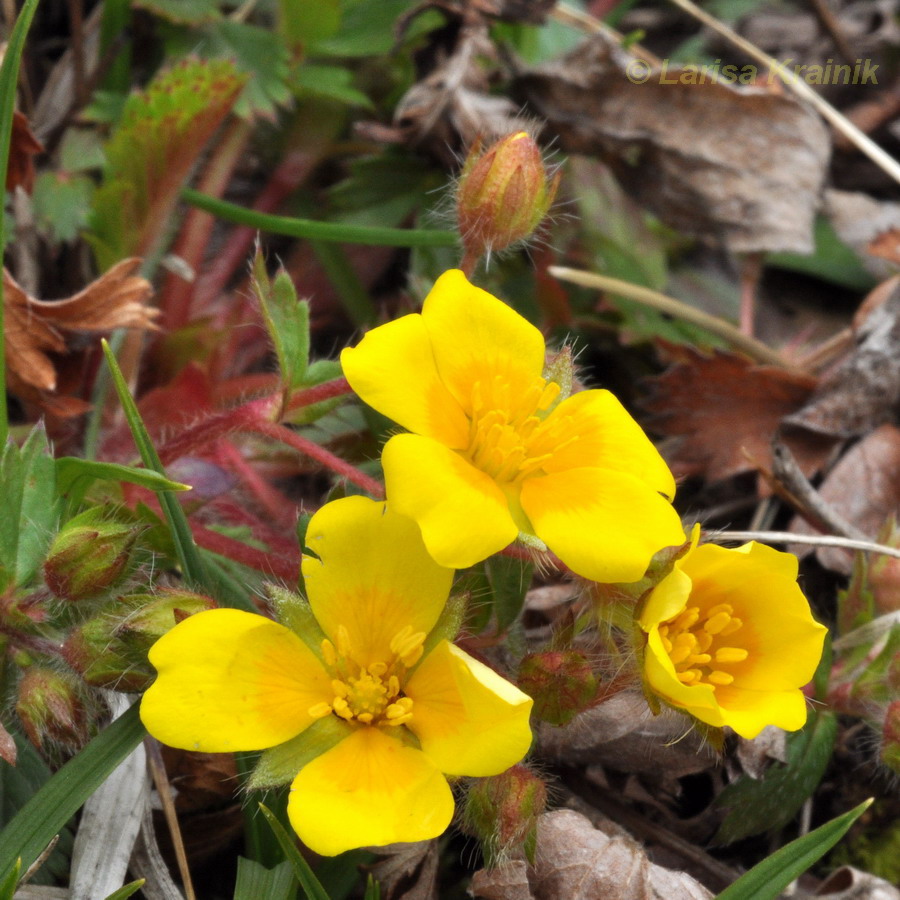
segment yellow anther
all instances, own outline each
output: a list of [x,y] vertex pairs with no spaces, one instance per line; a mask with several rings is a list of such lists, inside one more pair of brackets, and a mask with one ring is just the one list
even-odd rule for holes
[[737,617],[732,617],[728,625],[720,631],[720,636],[728,636],[738,631],[743,625],[743,621]]
[[387,670],[387,664],[380,662],[376,662],[369,666],[368,670],[371,675],[376,678],[381,678]]
[[699,620],[700,614],[699,608],[697,606],[686,608],[672,623],[672,627],[679,631],[689,629]]
[[697,648],[700,652],[704,653],[709,650],[713,640],[713,636],[704,631],[695,632],[695,636],[697,639]]
[[683,683],[687,685],[691,685],[701,680],[702,678],[702,673],[696,669],[689,669],[677,674],[678,679]]
[[661,634],[661,638],[664,648],[668,654],[672,654],[671,653],[673,649],[673,645],[671,641],[665,636]]
[[406,697],[400,698],[396,703],[389,705],[385,711],[386,716],[391,719],[408,714],[412,711],[413,705],[413,699]]
[[727,625],[731,623],[732,619],[730,613],[722,611],[717,613],[713,616],[707,619],[703,626],[703,630],[712,635],[716,635],[723,631]]
[[734,611],[733,606],[727,603],[721,603],[716,605],[715,605],[706,611],[706,617],[709,618],[717,615],[722,612],[726,612],[730,617]]
[[691,646],[678,643],[671,649],[666,652],[668,652],[672,662],[676,666],[688,659],[691,654]]
[[398,677],[394,675],[391,675],[387,684],[387,694],[389,698],[394,698],[400,693],[400,686]]
[[346,683],[337,679],[331,681],[332,689],[337,697],[344,698],[348,697],[349,689]]
[[308,710],[308,714],[315,719],[320,719],[331,714],[333,707],[323,701],[312,706]]
[[422,646],[426,636],[424,632],[413,632],[411,626],[406,626],[395,635],[390,644],[390,650],[408,667],[413,665],[421,658],[423,650]]
[[692,654],[688,659],[688,663],[691,665],[705,665],[712,661],[712,657],[708,654]]
[[322,656],[327,667],[332,668],[336,665],[337,660],[337,656],[335,648],[331,641],[327,638],[322,641],[321,646]]
[[712,670],[708,676],[708,681],[715,685],[725,686],[731,684],[734,680],[734,676],[718,670]]
[[715,659],[717,663],[736,663],[746,660],[749,654],[746,649],[731,647],[721,647],[716,650]]
[[401,660],[406,667],[410,668],[416,664],[421,658],[424,652],[424,647],[422,643],[419,643],[408,652],[401,657]]
[[[336,713],[341,715],[348,710],[348,704],[346,700],[341,697],[336,697],[333,702],[333,707]],[[352,713],[349,714],[352,716]]]
[[361,713],[356,716],[357,720],[365,724],[370,724],[373,720],[374,716],[370,713]]

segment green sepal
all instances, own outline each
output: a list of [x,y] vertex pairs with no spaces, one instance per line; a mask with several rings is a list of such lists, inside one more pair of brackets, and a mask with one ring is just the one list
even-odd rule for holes
[[431,651],[443,640],[453,642],[461,630],[467,614],[468,598],[463,594],[450,595],[437,622],[424,641],[422,659],[426,658]]
[[277,619],[301,638],[320,661],[324,661],[321,648],[322,643],[327,637],[315,617],[308,601],[299,595],[275,584],[267,583],[264,587],[267,596],[274,606]]
[[264,751],[261,755],[257,765],[247,782],[247,787],[252,790],[276,787],[293,780],[303,767],[336,745],[354,731],[354,727],[335,716],[330,715],[314,722],[300,734],[286,742]]

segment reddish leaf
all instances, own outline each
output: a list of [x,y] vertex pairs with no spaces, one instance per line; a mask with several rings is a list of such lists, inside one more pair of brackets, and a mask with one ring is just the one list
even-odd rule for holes
[[9,151],[9,157],[6,178],[6,190],[11,191],[20,185],[29,195],[33,187],[35,176],[35,170],[32,158],[35,154],[43,152],[44,147],[31,132],[28,121],[24,114],[16,111],[13,120]]
[[[652,415],[648,421],[649,428],[674,439],[664,451],[676,476],[701,475],[706,481],[716,481],[763,466],[771,467],[771,441],[783,417],[802,407],[818,382],[811,376],[772,366],[760,366],[741,356],[721,351],[707,357],[688,347],[671,348],[679,361],[662,375],[649,380],[649,396],[641,403]],[[831,440],[797,430],[786,436],[785,440],[805,473],[812,473],[820,466],[831,445]]]

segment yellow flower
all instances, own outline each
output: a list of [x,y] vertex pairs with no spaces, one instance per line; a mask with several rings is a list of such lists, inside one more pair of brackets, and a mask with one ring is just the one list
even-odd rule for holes
[[446,830],[454,811],[452,793],[444,775],[496,775],[519,761],[530,748],[530,697],[435,632],[451,586],[453,571],[437,565],[426,552],[415,524],[375,501],[353,496],[326,505],[310,521],[306,542],[319,557],[304,557],[302,565],[309,597],[306,624],[297,633],[262,616],[231,609],[205,611],[186,618],[152,647],[149,658],[160,674],[142,700],[141,718],[150,733],[170,746],[207,752],[268,750],[283,764],[297,758],[288,806],[290,821],[301,839],[316,852],[330,856],[355,847],[431,839]]
[[769,724],[788,730],[799,730],[807,720],[806,701],[800,688],[809,682],[820,660],[826,628],[813,620],[808,603],[797,584],[797,558],[753,541],[733,550],[710,544],[696,546],[700,528],[695,528],[692,547],[650,593],[638,618],[647,639],[644,660],[645,687],[667,703],[714,727],[728,726],[744,737],[753,738]]
[[511,544],[519,535],[536,536],[578,574],[597,581],[624,582],[639,580],[656,550],[684,541],[679,519],[668,501],[676,491],[672,475],[647,437],[614,396],[606,390],[586,390],[559,401],[560,385],[544,379],[545,343],[539,331],[500,300],[470,284],[462,272],[453,269],[441,276],[425,301],[422,313],[408,315],[370,331],[357,347],[344,350],[340,359],[348,382],[364,401],[413,433],[395,435],[385,445],[382,458],[388,499],[396,510],[418,522],[427,549],[441,565],[460,568],[472,565]]

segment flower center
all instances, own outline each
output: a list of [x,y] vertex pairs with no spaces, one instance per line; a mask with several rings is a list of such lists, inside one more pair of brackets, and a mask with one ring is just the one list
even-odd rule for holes
[[576,438],[565,434],[561,423],[548,417],[547,411],[560,394],[560,384],[537,377],[525,391],[516,391],[500,374],[491,379],[476,382],[472,388],[469,443],[465,454],[472,464],[500,483],[511,483],[535,473],[552,454],[554,450]]
[[730,685],[734,680],[734,675],[727,671],[729,665],[742,662],[748,658],[750,652],[743,648],[732,646],[725,639],[739,632],[743,626],[742,620],[734,616],[734,609],[730,604],[722,603],[712,607],[701,615],[699,607],[693,606],[687,608],[677,616],[659,627],[659,633],[664,647],[675,667],[677,677],[685,685],[709,684],[713,687]]
[[342,719],[366,725],[393,726],[404,725],[412,719],[413,700],[403,695],[402,688],[408,671],[422,657],[425,632],[412,632],[412,627],[407,626],[395,635],[390,644],[390,654],[388,662],[377,662],[365,667],[355,662],[348,631],[345,626],[339,626],[337,634],[337,647],[328,639],[323,640],[321,647],[326,668],[332,677],[331,686],[334,696],[330,703],[323,701],[309,708],[309,714],[318,719],[333,714]]

